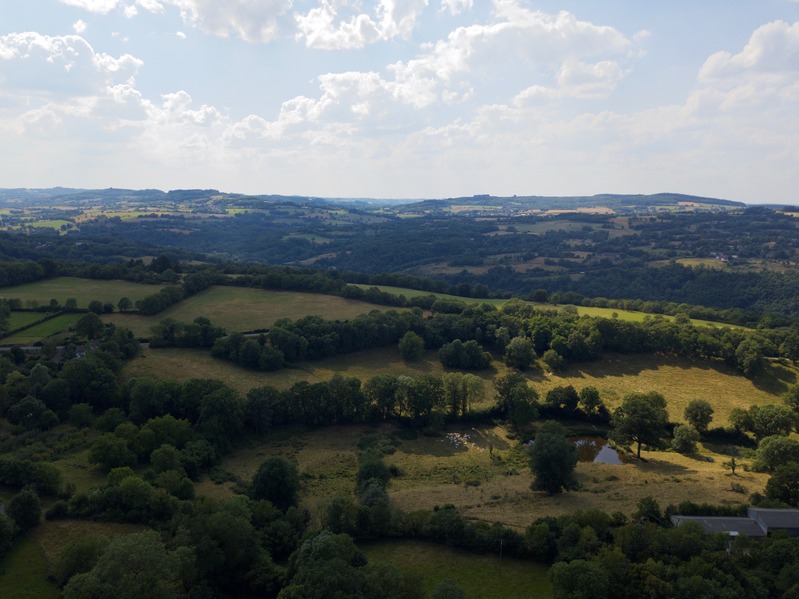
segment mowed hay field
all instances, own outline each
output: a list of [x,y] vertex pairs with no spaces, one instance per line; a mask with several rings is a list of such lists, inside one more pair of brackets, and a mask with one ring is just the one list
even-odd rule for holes
[[[628,515],[635,511],[637,502],[645,496],[655,497],[662,507],[688,500],[722,504],[736,504],[747,501],[749,494],[763,491],[768,474],[739,471],[734,477],[720,466],[725,457],[703,448],[701,456],[689,457],[671,452],[642,452],[643,461],[634,460],[622,465],[579,463],[576,470],[579,490],[552,497],[530,490],[532,476],[527,465],[527,455],[517,442],[508,438],[508,431],[500,426],[450,427],[446,433],[436,437],[418,436],[415,440],[399,439],[394,428],[387,426],[377,428],[355,425],[304,432],[299,430],[279,431],[225,457],[219,466],[248,483],[266,457],[283,455],[298,464],[302,481],[301,502],[312,511],[315,523],[319,523],[325,506],[336,496],[352,496],[358,467],[359,441],[365,437],[377,438],[382,446],[393,445],[396,449],[384,458],[387,465],[398,467],[402,475],[391,480],[388,491],[392,503],[406,511],[429,509],[450,503],[456,505],[470,519],[500,523],[522,529],[539,517],[597,508],[608,512],[620,511]],[[197,484],[197,492],[221,499],[233,495],[233,483],[215,484],[207,479]],[[731,491],[733,482],[743,486],[745,494]]]
[[56,278],[18,286],[0,288],[0,296],[11,299],[19,299],[23,301],[37,301],[41,305],[47,305],[51,299],[57,299],[62,306],[68,298],[75,298],[79,308],[86,308],[91,300],[97,300],[112,303],[115,307],[122,297],[127,297],[132,301],[140,300],[159,291],[165,285],[148,285],[119,280],[103,280],[83,279],[71,277]]
[[326,319],[348,320],[375,310],[403,310],[335,296],[299,292],[277,291],[221,286],[215,286],[193,296],[151,317],[134,314],[112,314],[103,316],[103,320],[128,328],[139,337],[148,337],[151,327],[163,319],[170,318],[183,322],[190,322],[200,316],[208,317],[214,325],[225,327],[228,332],[266,329],[279,319],[286,318],[296,320],[309,315],[319,316]]
[[772,363],[767,372],[752,381],[734,369],[718,361],[698,360],[654,354],[639,354],[629,355],[607,354],[597,362],[573,365],[556,374],[538,372],[530,377],[532,384],[543,398],[548,390],[556,386],[573,385],[578,391],[584,386],[595,386],[609,409],[617,407],[626,393],[658,391],[665,397],[671,421],[684,422],[683,411],[690,401],[700,398],[708,401],[715,410],[713,426],[726,426],[731,409],[781,402],[781,397],[797,380],[797,368]]

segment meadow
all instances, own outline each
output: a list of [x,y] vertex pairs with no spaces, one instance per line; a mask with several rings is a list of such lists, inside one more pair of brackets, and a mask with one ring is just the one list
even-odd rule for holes
[[387,541],[378,543],[364,544],[360,547],[371,563],[391,562],[395,564],[402,573],[421,581],[427,591],[431,593],[441,581],[448,578],[456,581],[470,599],[525,599],[531,597],[538,599],[547,599],[552,596],[546,566],[519,559],[502,558],[492,555],[475,555],[444,546],[410,541]]
[[[353,496],[360,449],[367,438],[387,449],[384,462],[399,469],[400,476],[393,478],[388,487],[389,496],[394,505],[406,511],[427,510],[447,504],[455,504],[467,518],[491,523],[496,522],[522,530],[539,517],[554,516],[590,509],[631,514],[642,497],[654,496],[662,507],[688,500],[702,500],[716,505],[745,503],[750,493],[763,491],[768,475],[739,469],[734,477],[720,465],[727,458],[712,447],[702,447],[696,456],[686,456],[669,451],[659,452],[643,451],[641,462],[627,453],[625,464],[579,463],[575,472],[580,489],[553,497],[529,490],[533,478],[528,466],[526,452],[503,425],[486,424],[473,426],[452,426],[439,436],[410,438],[406,431],[387,425],[378,427],[353,425],[306,431],[296,429],[276,431],[237,450],[222,459],[219,468],[245,483],[249,482],[261,463],[270,456],[282,455],[297,463],[301,476],[301,503],[310,510],[315,524],[320,524],[324,508],[335,496]],[[236,485],[232,482],[216,484],[207,478],[197,484],[197,493],[220,499],[231,496]],[[734,483],[743,487],[744,493],[732,491]]]
[[[457,296],[448,294],[428,292],[406,288],[379,285],[375,286],[361,284],[356,286],[366,289],[376,286],[379,290],[398,295],[403,295],[407,298],[430,295],[434,295],[439,298],[458,301],[468,304],[489,304],[499,308],[510,300],[496,298],[486,299]],[[644,312],[620,309],[585,306],[575,306],[579,316],[586,316],[606,318],[617,318],[624,321],[637,322],[643,322],[645,318],[655,316]],[[695,326],[704,326],[740,328],[744,327],[698,319],[690,319]],[[556,305],[545,303],[525,302],[540,310],[563,310],[566,305]],[[673,316],[661,315],[668,320],[673,320]]]
[[295,320],[308,315],[315,315],[323,318],[347,320],[374,310],[384,310],[397,309],[334,296],[300,292],[274,291],[224,286],[215,286],[190,297],[152,317],[147,317],[136,314],[115,313],[103,316],[103,320],[128,328],[138,337],[149,337],[151,327],[163,319],[170,318],[183,322],[190,322],[200,316],[208,317],[215,325],[224,327],[228,332],[266,329],[278,320],[284,318]]
[[[683,412],[688,403],[695,399],[705,399],[715,408],[713,426],[725,426],[731,409],[781,402],[781,397],[797,380],[797,368],[773,363],[768,372],[753,380],[747,378],[731,367],[717,361],[699,360],[656,354],[619,355],[607,354],[599,361],[573,365],[558,373],[551,373],[540,367],[527,371],[525,375],[542,400],[550,389],[557,386],[573,385],[578,391],[585,386],[595,386],[609,409],[617,408],[625,394],[633,392],[659,391],[666,398],[670,417],[675,422],[683,421]],[[182,381],[195,377],[220,379],[243,394],[253,387],[269,385],[285,390],[298,381],[318,382],[327,381],[335,373],[364,380],[380,374],[418,376],[425,374],[439,376],[447,371],[440,363],[435,351],[427,351],[423,359],[415,362],[405,362],[396,348],[383,348],[299,364],[274,372],[257,372],[211,357],[208,351],[176,349],[147,349],[143,355],[126,364],[123,373],[124,378],[147,376]],[[475,407],[484,407],[494,402],[493,378],[508,371],[505,365],[495,359],[491,369],[475,372],[486,382],[486,397],[484,403]]]
[[97,300],[111,303],[115,306],[121,297],[127,297],[134,302],[156,293],[161,289],[164,285],[148,285],[118,280],[105,280],[83,279],[71,277],[59,277],[29,284],[0,288],[0,297],[12,299],[19,299],[24,302],[35,301],[42,305],[48,304],[51,299],[56,299],[62,305],[70,298],[76,299],[79,308],[86,308],[91,300]]
[[[84,315],[79,313],[73,314],[63,314],[47,320],[10,336],[3,338],[0,342],[4,345],[31,345],[42,340],[47,337],[61,332],[73,326]],[[43,314],[36,314],[41,318]]]

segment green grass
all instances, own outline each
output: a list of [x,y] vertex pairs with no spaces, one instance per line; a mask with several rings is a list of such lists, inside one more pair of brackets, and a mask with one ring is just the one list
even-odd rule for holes
[[206,316],[216,325],[224,327],[228,332],[254,330],[268,328],[277,320],[284,318],[295,320],[308,315],[315,315],[323,318],[347,320],[374,310],[388,311],[394,308],[334,296],[299,292],[267,291],[256,289],[222,286],[216,286],[190,297],[153,317],[146,317],[134,314],[114,314],[102,316],[104,321],[127,327],[140,337],[147,337],[150,333],[150,328],[164,318],[173,318],[182,322],[190,322],[199,316]]
[[454,580],[462,587],[470,599],[525,599],[529,598],[544,599],[551,597],[551,589],[548,578],[548,570],[545,566],[522,560],[505,557],[501,559],[492,555],[475,555],[440,545],[408,541],[394,541],[361,545],[362,549],[371,563],[393,562],[402,573],[420,580],[429,593],[443,580],[447,578]]
[[9,320],[9,330],[14,330],[26,326],[43,318],[46,317],[46,313],[36,312],[30,312],[12,311]]
[[[434,295],[439,298],[456,300],[468,304],[490,304],[499,308],[510,300],[504,299],[488,299],[472,298],[440,293],[436,293],[405,288],[379,285],[375,286],[360,284],[355,286],[365,289],[376,287],[382,291],[398,295],[403,295],[407,298],[430,295]],[[654,315],[642,312],[611,308],[575,306],[579,316],[587,315],[593,317],[614,318],[614,313],[619,320],[635,322],[642,322],[647,317],[654,317]],[[746,328],[735,325],[730,325],[705,320],[691,319],[692,324],[699,326],[710,326],[721,327],[728,326],[732,328]],[[562,310],[566,305],[557,305],[542,303],[526,302],[541,310],[553,309]],[[668,320],[673,320],[673,316],[663,315]]]
[[[75,484],[77,492],[87,492],[93,488],[103,486],[106,482],[107,475],[88,462],[89,449],[85,449],[68,455],[62,458],[52,461],[52,464],[58,468],[61,473],[63,482]],[[97,434],[93,434],[91,438],[96,438]]]
[[61,332],[66,330],[75,324],[84,314],[63,314],[27,329],[15,335],[2,339],[2,345],[31,345],[47,337]]
[[48,570],[48,563],[41,549],[33,539],[33,533],[29,533],[16,542],[15,546],[0,564],[0,597],[18,599],[57,599],[60,595],[58,588],[47,580]]
[[[434,352],[428,352],[424,360],[416,362],[404,362],[396,348],[383,348],[311,362],[305,362],[293,367],[274,372],[260,372],[246,369],[229,362],[211,357],[207,350],[182,349],[147,349],[142,356],[136,358],[125,365],[123,372],[123,379],[144,376],[184,381],[190,378],[215,378],[223,381],[243,394],[253,387],[269,385],[284,389],[299,381],[319,382],[328,380],[335,372],[350,377],[355,376],[364,381],[379,374],[405,374],[411,376],[426,374],[440,376],[444,371]],[[493,374],[490,370],[481,374],[489,379]],[[487,391],[490,386],[487,381]]]
[[415,297],[433,295],[441,299],[447,299],[460,301],[466,304],[489,304],[499,307],[509,300],[502,299],[471,298],[442,293],[437,293],[406,288],[390,286],[378,285],[356,284],[355,286],[359,287],[365,290],[376,286],[379,290],[397,295],[403,295],[409,299]]
[[76,298],[79,307],[87,308],[89,301],[96,300],[113,303],[115,307],[119,299],[125,296],[134,301],[139,300],[156,293],[164,286],[160,285],[148,285],[116,280],[94,280],[69,277],[56,278],[18,286],[0,288],[0,297],[37,301],[41,304],[47,304],[52,299],[57,299],[62,306],[68,298]]
[[29,227],[38,228],[50,228],[58,230],[64,225],[73,224],[72,221],[64,220],[39,220],[34,222],[26,223]]

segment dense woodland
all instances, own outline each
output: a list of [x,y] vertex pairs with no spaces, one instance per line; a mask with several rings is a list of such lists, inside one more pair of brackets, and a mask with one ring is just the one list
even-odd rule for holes
[[[795,218],[787,213],[708,200],[703,210],[652,212],[685,198],[642,198],[633,210],[616,197],[616,214],[560,214],[557,219],[577,226],[517,234],[525,225],[539,225],[553,216],[528,215],[532,198],[504,204],[478,197],[482,207],[451,213],[451,206],[466,199],[399,207],[352,204],[344,210],[315,199],[223,197],[203,191],[168,194],[146,190],[125,200],[162,203],[142,218],[96,218],[54,234],[31,231],[0,233],[0,287],[67,276],[166,285],[138,301],[90,302],[87,308],[46,298],[24,306],[10,293],[0,303],[0,328],[7,331],[10,309],[80,315],[69,335],[28,352],[17,346],[0,355],[0,486],[9,496],[0,517],[0,554],[7,556],[44,522],[65,520],[136,524],[137,532],[114,537],[92,536],[74,539],[49,566],[48,577],[67,599],[110,597],[435,597],[465,597],[457,581],[444,581],[431,591],[390,563],[370,564],[362,544],[383,539],[414,540],[546,564],[553,597],[799,597],[799,540],[777,534],[761,540],[706,534],[696,525],[672,527],[670,514],[739,515],[749,506],[799,507],[799,385],[793,385],[779,403],[734,409],[723,423],[706,400],[691,401],[681,422],[670,421],[663,389],[628,393],[612,410],[595,387],[564,385],[539,393],[525,374],[599,361],[607,354],[678,356],[728,365],[750,379],[768,378],[774,367],[799,361]],[[763,493],[738,492],[734,503],[661,505],[650,496],[632,513],[587,510],[513,527],[467,518],[451,503],[428,510],[402,511],[391,499],[392,482],[406,474],[387,460],[404,440],[441,436],[450,425],[499,421],[514,431],[513,468],[530,469],[531,492],[549,496],[575,491],[576,450],[568,429],[591,426],[640,461],[642,448],[694,456],[704,441],[729,448],[723,465],[733,475],[743,465],[770,477]],[[408,363],[435,349],[444,374],[383,374],[361,378],[336,374],[322,382],[256,386],[244,395],[218,379],[125,377],[122,370],[142,351],[141,340],[122,327],[102,323],[100,315],[118,311],[153,316],[215,285],[322,293],[396,308],[346,319],[283,319],[259,331],[228,331],[203,316],[188,323],[162,318],[147,337],[151,348],[197,348],[219,360],[266,373],[365,350],[395,347]],[[332,498],[315,514],[301,503],[304,475],[290,458],[265,457],[252,478],[231,478],[219,463],[255,439],[354,424],[392,428],[359,441],[358,467],[349,493]],[[53,462],[88,447],[88,467],[103,474],[105,483],[81,491]],[[578,315],[575,305],[641,310],[650,314],[640,322]],[[715,253],[748,262],[749,268],[690,267],[671,260]],[[234,483],[234,496],[220,500],[198,494],[197,483],[203,479]],[[58,203],[80,210],[109,201],[93,192],[73,190]],[[512,262],[542,257],[555,269],[515,270]],[[469,298],[512,297],[500,307],[470,303],[440,293]],[[425,267],[433,261],[450,264],[452,271],[434,277]],[[26,198],[51,218],[48,194]],[[403,287],[424,292],[407,297],[376,286]],[[785,268],[753,270],[753,260]],[[502,361],[504,374],[482,378]],[[717,321],[713,327],[692,322],[691,317]],[[197,211],[180,214],[178,210],[195,201]]]

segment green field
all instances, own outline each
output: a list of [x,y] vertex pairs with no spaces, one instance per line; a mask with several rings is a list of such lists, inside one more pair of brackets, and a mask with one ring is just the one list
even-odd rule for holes
[[299,292],[267,291],[256,289],[222,286],[216,286],[190,297],[153,317],[147,317],[134,314],[118,314],[104,315],[102,320],[129,328],[139,337],[149,337],[151,327],[164,318],[173,318],[182,322],[190,322],[199,316],[206,316],[216,325],[224,327],[228,332],[257,330],[267,328],[277,320],[284,318],[295,320],[308,315],[316,315],[328,319],[347,320],[374,310],[388,311],[394,308],[333,296]]
[[[464,297],[447,294],[422,291],[413,289],[379,285],[375,286],[360,284],[356,286],[366,289],[376,286],[379,290],[398,295],[403,295],[407,298],[430,295],[434,295],[439,298],[460,301],[466,304],[488,304],[500,307],[510,300],[504,299],[485,299]],[[654,318],[654,315],[642,312],[611,308],[575,306],[579,315],[607,318],[617,318],[624,321],[643,322],[646,317]],[[699,326],[710,326],[721,327],[728,326],[732,328],[745,328],[740,326],[695,319],[690,319],[693,324]],[[562,310],[565,305],[556,305],[544,303],[526,302],[539,309],[550,310],[555,309]],[[663,315],[668,320],[673,320],[673,316]]]
[[470,599],[546,599],[552,596],[546,567],[532,562],[505,557],[501,559],[492,555],[475,555],[440,545],[408,541],[391,541],[362,545],[361,547],[371,563],[392,562],[403,573],[421,581],[427,591],[431,592],[445,577],[457,581]]
[[117,280],[103,280],[83,279],[71,277],[59,277],[33,283],[10,287],[0,288],[0,297],[25,301],[38,301],[40,305],[47,305],[51,299],[56,299],[62,306],[68,298],[76,298],[79,307],[84,308],[93,300],[112,303],[115,307],[121,297],[128,297],[132,302],[157,293],[164,285],[147,285]]
[[12,311],[9,320],[9,330],[12,331],[22,327],[27,326],[47,316],[47,313],[35,312],[30,312]]
[[[217,378],[243,394],[253,387],[271,385],[285,390],[297,381],[325,382],[335,373],[359,378],[365,380],[379,374],[403,374],[416,377],[425,374],[440,375],[444,370],[434,352],[429,352],[426,360],[409,363],[404,361],[396,348],[383,348],[312,362],[306,362],[274,372],[260,372],[243,368],[227,361],[213,358],[207,350],[170,348],[166,349],[148,349],[140,356],[124,365],[123,378],[143,377],[164,378],[181,381],[191,378]],[[494,373],[486,371],[486,379]]]
[[58,588],[47,579],[48,573],[48,563],[40,547],[33,539],[33,533],[29,533],[17,542],[13,548],[0,564],[0,597],[18,599],[57,599],[60,595]]
[[64,331],[73,326],[84,315],[79,313],[77,314],[66,314],[60,315],[34,326],[19,333],[2,339],[0,343],[4,345],[30,345],[42,340],[47,337]]

